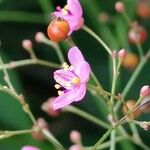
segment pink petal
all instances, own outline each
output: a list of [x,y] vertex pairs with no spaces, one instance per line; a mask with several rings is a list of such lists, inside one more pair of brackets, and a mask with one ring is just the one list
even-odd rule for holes
[[20,150],[41,150],[39,148],[31,146],[25,146]]
[[75,101],[80,101],[85,96],[86,92],[86,84],[82,84],[77,86],[76,86],[71,90],[70,90],[62,95],[57,97],[54,101],[53,105],[53,109],[56,110],[66,106],[70,104]]
[[83,62],[78,63],[78,67],[74,68],[74,71],[79,78],[80,78],[81,82],[81,83],[85,83],[89,80],[90,74],[90,70],[91,72],[90,65],[85,61],[81,61]]
[[69,9],[73,15],[81,17],[83,14],[82,8],[80,4],[79,0],[68,0],[67,3],[67,4],[69,8]]
[[57,81],[60,85],[65,86],[65,84],[67,81],[71,81],[73,77],[77,77],[76,76],[73,72],[67,70],[61,69],[60,70],[56,70],[54,73],[54,78],[56,81],[56,83]]
[[80,50],[75,46],[71,48],[68,53],[68,58],[71,64],[71,65],[76,66],[77,63],[85,60],[84,59],[84,58]]

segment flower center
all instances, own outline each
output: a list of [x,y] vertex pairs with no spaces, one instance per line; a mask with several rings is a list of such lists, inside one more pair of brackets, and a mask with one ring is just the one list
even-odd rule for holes
[[73,79],[72,77],[71,83],[74,84],[79,84],[80,82],[80,78],[78,77],[74,77]]

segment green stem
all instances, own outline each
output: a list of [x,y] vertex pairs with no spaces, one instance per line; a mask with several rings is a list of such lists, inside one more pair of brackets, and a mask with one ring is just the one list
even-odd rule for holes
[[[43,60],[39,59],[25,59],[23,60],[13,61],[9,63],[4,64],[4,68],[9,69],[11,69],[24,66],[29,65],[40,65],[48,67],[56,68],[60,68],[60,65],[58,64]],[[2,68],[0,65],[0,70],[2,70]]]
[[[100,150],[105,149],[109,147],[111,143],[110,141],[103,143],[97,147],[97,150]],[[123,137],[124,136],[118,136],[120,137],[116,137],[115,141],[116,143],[121,141],[127,138]],[[94,150],[92,148],[94,147],[85,147],[84,150]]]
[[138,42],[136,45],[141,58],[141,60],[144,55],[143,50],[143,49],[140,43]]
[[57,149],[60,150],[65,150],[65,149],[59,141],[46,129],[42,129],[42,133],[44,134],[48,141],[49,141],[54,144]]
[[98,125],[99,126],[103,127],[107,129],[110,128],[110,125],[103,121],[90,114],[89,115],[86,111],[85,113],[84,111],[72,106],[68,106],[64,108],[63,109],[64,112],[69,112],[75,114],[88,120]]
[[17,22],[28,23],[36,23],[45,24],[49,22],[49,20],[48,16],[43,14],[37,13],[26,12],[16,11],[10,11],[6,10],[8,11],[0,11],[0,21],[11,22],[15,22],[19,23]]
[[45,37],[43,41],[43,43],[44,43],[54,48],[54,50],[55,50],[58,57],[62,65],[65,61],[65,60],[60,48],[58,44],[54,42],[51,41]]
[[84,26],[81,28],[92,36],[104,47],[107,52],[111,55],[111,50],[101,38],[94,32],[89,28],[88,27],[84,25]]
[[10,131],[0,131],[0,140],[14,136],[19,135],[26,134],[28,134],[34,131],[31,129],[27,129],[29,130],[24,130]]
[[110,148],[110,150],[115,150],[115,145],[116,139],[115,141],[116,135],[116,131],[114,129],[111,133]]
[[[143,68],[145,64],[146,64],[150,57],[150,49],[147,53],[142,59],[134,72],[130,78],[124,89],[122,93],[122,97],[123,95],[122,99],[125,99],[126,97],[126,96],[130,90],[135,81]],[[120,107],[121,102],[118,101],[115,106],[115,107],[116,113]]]
[[95,145],[94,144],[93,150],[97,150],[97,147],[109,136],[114,129],[115,128],[110,128],[100,139]]

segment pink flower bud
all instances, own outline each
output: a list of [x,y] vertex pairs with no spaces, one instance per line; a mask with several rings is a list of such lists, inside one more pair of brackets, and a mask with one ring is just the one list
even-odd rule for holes
[[54,117],[56,117],[60,115],[60,111],[58,110],[54,110],[53,107],[53,102],[55,99],[55,97],[51,97],[53,98],[50,98],[45,102],[42,104],[41,109],[46,112],[49,116]]
[[33,132],[32,133],[32,137],[40,141],[45,139],[43,135],[40,130],[43,129],[48,129],[48,125],[46,121],[42,118],[38,118],[37,120],[37,124],[32,127],[33,129],[38,130]]
[[120,1],[119,1],[115,3],[115,10],[120,13],[123,13],[125,9],[124,3]]
[[39,43],[42,43],[43,42],[45,37],[44,33],[40,32],[37,32],[35,35],[35,41]]
[[31,40],[27,39],[26,39],[22,41],[22,47],[27,50],[32,49],[32,44]]
[[24,146],[24,148],[23,146],[21,150],[41,150],[39,148],[31,146]]
[[73,130],[72,132],[71,130],[70,136],[70,140],[74,143],[79,143],[81,140],[81,136],[80,132],[79,132],[75,130]]
[[142,87],[140,91],[140,96],[145,97],[150,96],[150,86],[148,85],[146,85]]
[[79,145],[73,145],[68,149],[71,150],[82,150],[82,147]]
[[118,54],[118,58],[123,59],[126,57],[127,53],[128,52],[124,49],[120,49],[122,50],[119,50]]

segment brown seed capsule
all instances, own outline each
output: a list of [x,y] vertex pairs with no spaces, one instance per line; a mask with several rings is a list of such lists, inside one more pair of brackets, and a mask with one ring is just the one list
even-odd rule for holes
[[48,25],[47,32],[48,36],[52,41],[57,42],[58,42],[66,38],[67,38],[68,34],[70,30],[70,28],[68,22],[63,19],[62,19],[57,18],[55,19]]
[[[133,100],[128,100],[126,103],[126,104],[128,108],[129,109],[127,110],[125,106],[123,106],[122,110],[124,115],[128,114],[127,113],[127,112],[129,110],[133,110],[134,108],[134,106],[136,102]],[[132,114],[133,118],[138,118],[140,116],[141,112],[141,111],[138,110],[133,113]],[[130,114],[129,117],[131,117]]]
[[124,58],[122,62],[122,66],[128,69],[132,69],[136,68],[137,64],[138,66],[139,60],[137,55],[132,53],[128,53],[125,58]]

